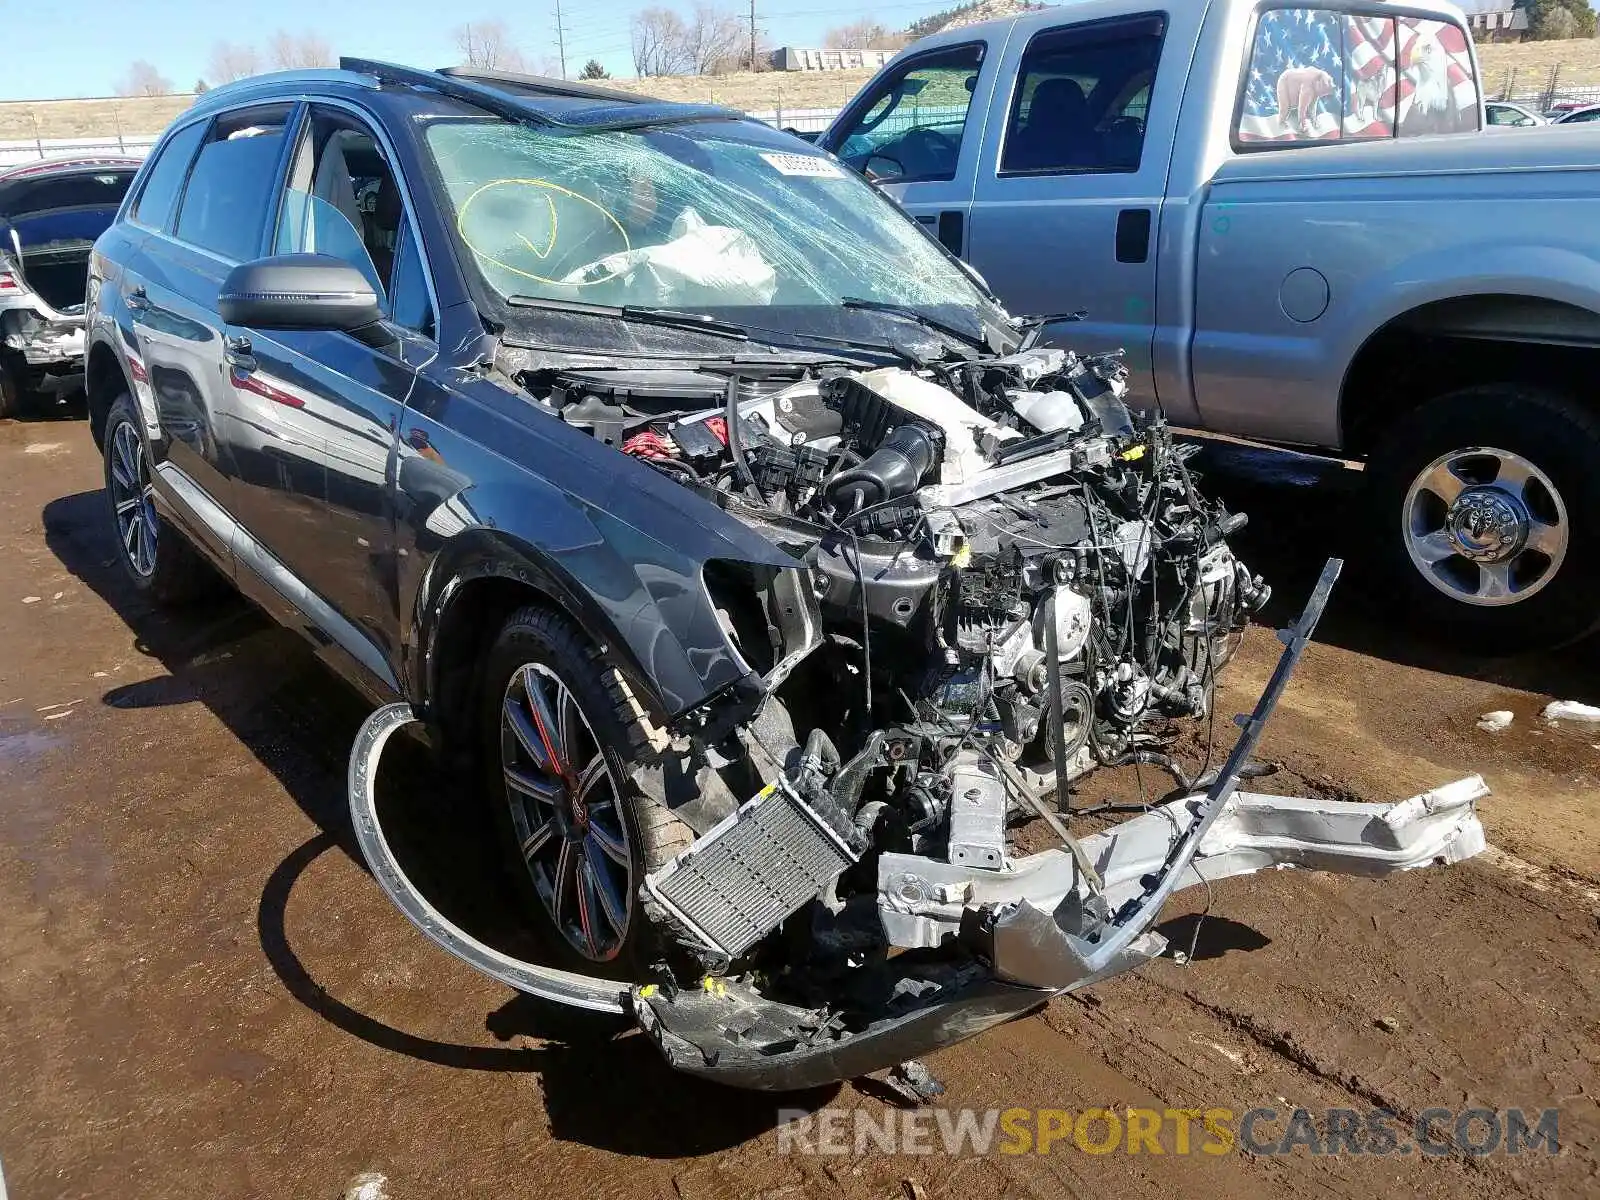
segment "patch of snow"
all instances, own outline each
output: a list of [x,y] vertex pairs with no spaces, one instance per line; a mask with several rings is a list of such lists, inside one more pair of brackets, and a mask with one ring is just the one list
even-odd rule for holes
[[39,596],[26,596],[22,598],[22,603],[25,605],[29,605],[38,603],[43,599]]
[[1477,728],[1486,732],[1497,732],[1511,726],[1515,715],[1510,711],[1504,710],[1496,710],[1484,713],[1476,723]]
[[1589,723],[1600,723],[1600,707],[1590,705],[1575,701],[1565,700],[1552,702],[1545,707],[1541,714],[1546,721],[1568,720]]
[[376,1172],[364,1172],[351,1179],[343,1194],[343,1200],[389,1200],[386,1177]]
[[24,454],[47,454],[56,452],[62,450],[62,443],[36,443],[25,446]]

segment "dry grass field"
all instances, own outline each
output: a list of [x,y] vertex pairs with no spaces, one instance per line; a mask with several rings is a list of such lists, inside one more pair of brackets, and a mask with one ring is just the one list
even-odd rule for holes
[[[873,73],[868,69],[825,73],[740,73],[716,77],[675,77],[612,81],[613,86],[682,101],[719,103],[746,110],[840,108]],[[189,95],[164,97],[12,102],[0,103],[0,141],[38,138],[113,137],[117,134],[154,134],[194,99]],[[1561,64],[1560,83],[1570,86],[1600,84],[1600,39],[1480,46],[1485,88],[1496,95],[1513,68],[1518,92],[1543,88],[1552,65]]]

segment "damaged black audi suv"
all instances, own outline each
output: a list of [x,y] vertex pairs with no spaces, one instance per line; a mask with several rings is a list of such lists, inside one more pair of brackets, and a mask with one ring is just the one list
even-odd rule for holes
[[[1242,518],[1205,499],[1160,414],[1129,412],[1119,355],[1080,356],[1045,339],[1046,320],[1010,317],[977,277],[885,196],[815,147],[736,113],[534,77],[345,60],[340,69],[262,76],[210,91],[163,136],[90,261],[86,385],[116,538],[130,585],[157,601],[181,601],[222,574],[379,705],[350,754],[349,801],[357,840],[384,892],[437,944],[511,986],[558,1003],[631,1014],[675,1067],[751,1088],[788,1088],[858,1075],[969,1035],[1162,952],[1153,921],[1176,888],[1278,864],[1377,874],[1465,857],[1483,846],[1471,779],[1390,808],[1240,793],[1241,752],[1200,780],[1167,754],[1178,723],[1211,716],[1216,678],[1268,591],[1227,545]],[[448,921],[409,880],[384,837],[374,781],[387,738],[412,723],[462,767],[461,789],[491,813],[543,960],[517,961]],[[1134,762],[1167,768],[1177,785],[1165,802],[1120,824],[1075,829],[1067,782],[1097,767]],[[1013,836],[1020,820],[1041,822],[1054,846],[1024,854]],[[1310,618],[1287,637],[1286,663],[1309,635]]]

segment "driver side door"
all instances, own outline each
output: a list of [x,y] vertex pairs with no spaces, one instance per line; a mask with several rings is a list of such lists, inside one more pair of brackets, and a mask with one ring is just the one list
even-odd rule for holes
[[853,101],[817,144],[875,182],[887,194],[894,198],[954,255],[966,257],[967,231],[979,152],[1003,38],[993,44],[980,40],[930,50],[892,65]]

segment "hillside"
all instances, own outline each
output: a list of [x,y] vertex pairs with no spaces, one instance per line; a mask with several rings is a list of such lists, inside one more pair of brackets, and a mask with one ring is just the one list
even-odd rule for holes
[[[699,77],[670,77],[608,81],[614,86],[676,100],[714,102],[750,111],[841,107],[873,73],[868,70],[821,73],[761,72]],[[0,103],[0,141],[40,138],[114,137],[118,134],[154,134],[193,100],[193,96],[15,102]],[[1516,69],[1518,92],[1542,89],[1552,65],[1560,63],[1563,86],[1600,85],[1600,39],[1557,42],[1485,45],[1479,48],[1486,90],[1496,95],[1510,70]],[[988,0],[996,9],[1008,0]]]

